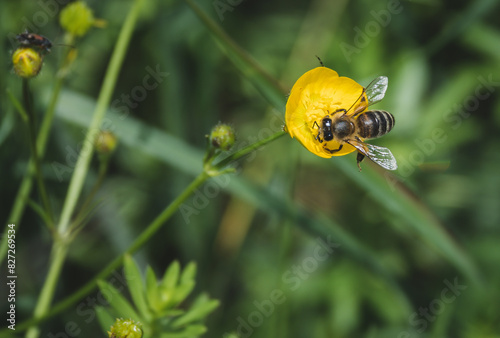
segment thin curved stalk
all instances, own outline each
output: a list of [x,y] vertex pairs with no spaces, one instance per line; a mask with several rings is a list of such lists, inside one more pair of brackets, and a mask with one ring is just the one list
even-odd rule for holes
[[[85,138],[85,143],[77,161],[75,168],[66,197],[58,226],[59,238],[54,244],[52,252],[53,256],[50,264],[49,271],[36,306],[34,314],[35,319],[43,317],[49,309],[61,270],[64,263],[69,245],[71,241],[67,240],[67,232],[70,220],[82,189],[87,174],[90,161],[93,154],[95,140],[103,118],[108,107],[115,87],[119,72],[121,68],[142,4],[144,0],[135,0],[122,27],[109,64],[104,81],[93,116],[92,121]],[[28,330],[26,338],[37,338],[39,335],[39,328],[33,327]]]
[[[35,164],[32,156],[28,164],[27,171],[22,180],[9,216],[7,224],[15,224],[19,227],[24,210],[29,198],[32,186],[34,173],[35,173]],[[41,160],[44,156],[47,142],[55,113],[55,109],[63,86],[64,76],[58,76],[56,80],[48,108],[44,115],[36,142],[38,155]],[[2,241],[0,245],[0,266],[7,253],[7,237],[6,232],[8,228],[6,227],[4,231],[4,236],[2,236]],[[67,53],[64,58],[66,60]],[[25,114],[27,120],[27,112]]]
[[87,174],[91,158],[93,154],[94,150],[95,141],[99,131],[101,123],[108,108],[129,43],[143,2],[145,0],[135,0],[135,1],[123,25],[112,55],[97,102],[96,107],[93,114],[93,118],[86,134],[83,147],[79,155],[70,183],[59,221],[58,227],[59,233],[64,233],[67,229],[70,223],[70,219],[78,200]]
[[32,159],[33,159],[35,176],[37,181],[40,198],[50,223],[46,225],[51,229],[54,227],[53,220],[53,216],[45,185],[41,171],[40,158],[41,158],[37,148],[36,139],[36,129],[35,114],[33,110],[31,99],[31,94],[29,86],[29,79],[23,79],[23,95],[25,103],[25,107],[28,119],[27,119],[29,131],[29,140]]
[[[116,258],[103,269],[90,281],[78,290],[60,302],[53,306],[51,310],[46,312],[43,316],[33,318],[27,321],[20,323],[15,327],[19,333],[32,325],[36,325],[60,313],[75,303],[96,288],[98,279],[104,279],[123,264],[123,258],[125,254],[132,254],[142,247],[171,217],[187,199],[190,196],[208,179],[212,177],[230,172],[226,167],[229,164],[257,149],[266,145],[287,133],[281,130],[268,138],[250,145],[230,155],[216,164],[209,167],[196,177],[192,182],[176,199],[165,208],[163,212],[152,221],[123,254]],[[5,330],[0,330],[0,336],[7,331]]]

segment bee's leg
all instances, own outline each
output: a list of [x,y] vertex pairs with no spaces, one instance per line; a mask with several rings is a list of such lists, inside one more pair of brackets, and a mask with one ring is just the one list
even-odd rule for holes
[[[351,117],[354,118],[359,117],[357,116],[364,112],[368,105],[364,96],[363,96],[360,101],[361,104],[355,111],[352,115]],[[363,92],[364,94],[364,91]]]
[[361,154],[363,153],[358,152],[357,157],[357,164],[360,172],[361,172],[361,168],[360,164],[363,160],[365,157],[365,155]]
[[343,144],[341,144],[338,149],[336,149],[332,150],[325,147],[323,148],[327,151],[332,154],[337,152],[341,150],[343,148]]
[[347,112],[347,110],[345,109],[338,109],[333,113],[335,114],[339,112],[343,112],[342,116],[343,114],[344,116]]
[[320,138],[321,130],[320,132],[320,128],[317,122],[315,121],[314,120],[313,127],[314,129],[315,125],[318,129],[319,130],[317,135],[315,139],[321,143],[324,141]]

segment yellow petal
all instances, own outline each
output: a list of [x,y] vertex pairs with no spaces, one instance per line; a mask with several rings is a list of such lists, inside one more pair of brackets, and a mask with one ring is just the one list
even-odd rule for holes
[[286,123],[287,129],[291,137],[295,137],[304,147],[313,153],[321,157],[328,158],[335,156],[341,156],[355,151],[355,148],[345,143],[342,150],[332,154],[324,149],[324,146],[329,149],[338,149],[341,144],[334,140],[321,143],[315,139],[318,135],[322,120],[325,116],[334,114],[336,112],[343,109],[353,111],[360,103],[359,99],[363,91],[363,87],[350,78],[344,77],[340,77],[334,70],[324,67],[318,67],[307,72],[299,78],[292,88],[286,107]]

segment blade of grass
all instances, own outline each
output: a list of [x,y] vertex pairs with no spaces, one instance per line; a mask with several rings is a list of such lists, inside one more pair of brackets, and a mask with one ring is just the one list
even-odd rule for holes
[[[479,280],[477,269],[469,258],[447,233],[432,212],[420,201],[409,194],[407,189],[401,182],[393,186],[395,181],[386,179],[388,172],[367,169],[361,175],[351,160],[344,158],[339,158],[327,164],[334,163],[354,182],[370,193],[373,200],[379,202],[382,208],[389,210],[408,221],[423,238],[440,252],[450,262],[472,280]],[[133,148],[147,153],[179,170],[195,175],[201,170],[201,164],[202,152],[187,145],[183,142],[171,136],[130,117],[125,120],[121,120],[116,112],[109,112],[107,116],[112,122],[120,142]],[[92,101],[78,94],[65,92],[61,100],[61,104],[58,115],[64,119],[83,126],[89,122],[88,106],[92,105]],[[231,176],[231,183],[227,188],[230,192],[255,204],[267,211],[272,212],[266,199],[257,193],[254,186],[243,182],[242,178]],[[337,229],[333,235],[338,238],[349,247],[353,254],[360,251],[358,241],[350,235],[343,232],[342,227],[327,223],[322,225],[327,229]],[[282,214],[286,216],[287,210],[293,211],[292,207],[276,202],[275,210],[281,210]],[[318,234],[320,226],[306,223],[305,227],[312,233]],[[76,105],[83,111],[72,111],[64,105]],[[362,254],[355,254],[362,260]],[[374,268],[379,264],[373,263]],[[364,251],[368,255],[374,254]],[[146,139],[143,135],[148,135]]]
[[493,27],[483,23],[477,23],[468,28],[463,37],[463,42],[471,48],[497,61],[497,63],[500,58],[500,45],[496,42],[500,41],[500,32]]
[[[274,197],[265,190],[256,188],[252,183],[247,182],[241,178],[233,177],[232,182],[226,189],[254,203],[264,210],[274,213],[278,212],[287,217],[313,235],[325,238],[331,236],[342,245],[346,252],[368,265],[368,268],[385,278],[392,287],[400,294],[404,295],[392,276],[379,262],[376,258],[376,253],[372,252],[348,233],[328,219],[310,215],[300,210],[290,201],[284,201],[281,195]],[[97,276],[64,300],[54,305],[51,310],[41,316],[18,324],[17,328],[19,332],[32,325],[36,325],[61,312],[90,292],[95,288],[97,279],[103,279],[123,263],[123,256],[119,256],[106,266]],[[136,240],[125,253],[131,254],[143,245],[156,231],[177,209],[190,196],[191,192],[202,184],[208,177],[206,173],[202,173],[193,181],[189,187],[170,204]],[[129,144],[133,147],[143,147],[137,139],[141,134],[139,130],[150,135],[154,132],[154,128],[143,125],[129,117],[126,121],[121,121],[125,127],[116,130],[116,134],[123,144]],[[80,113],[88,115],[86,119],[82,119],[80,115],[65,106],[60,105],[58,111],[61,116],[72,119],[72,122],[77,122],[88,125],[90,119],[89,110],[84,110]],[[160,159],[178,168],[185,168],[176,157],[167,156]],[[62,99],[61,103],[67,102],[72,107],[91,104],[88,100],[82,100],[78,102],[74,100],[69,101]],[[188,153],[200,161],[202,154],[198,155],[194,149]],[[110,118],[114,117],[119,120],[118,114],[110,113]],[[190,149],[189,145],[184,145],[183,150]],[[176,140],[173,138],[167,137],[167,139]],[[182,144],[181,140],[176,143]],[[187,172],[192,172],[192,168]],[[0,335],[5,332],[0,331]]]
[[268,102],[281,112],[285,104],[285,98],[284,91],[279,82],[275,79],[259,66],[257,62],[244,50],[235,43],[216,22],[209,17],[193,0],[184,0],[188,5],[205,25],[211,33],[221,48],[243,74],[245,78],[249,80]]
[[[330,235],[339,240],[351,254],[371,266],[372,270],[380,272],[384,270],[377,261],[376,254],[372,252],[348,233],[344,231],[342,227],[323,217],[312,217],[305,212],[297,213],[295,205],[288,201],[284,201],[282,197],[271,197],[270,193],[259,189],[252,184],[240,177],[231,176],[231,183],[226,187],[231,193],[244,199],[256,205],[267,212],[278,213],[286,218],[290,218],[294,221],[300,220],[297,224],[311,234],[325,236]],[[137,150],[147,153],[181,171],[195,175],[199,173],[201,169],[202,152],[169,135],[130,117],[124,120],[120,119],[118,113],[110,111],[107,115],[121,144],[125,145]],[[64,92],[61,99],[61,104],[58,109],[58,116],[73,123],[83,126],[88,125],[90,118],[88,108],[92,105],[92,101],[79,94],[68,92]],[[67,105],[76,106],[82,111],[67,109]]]
[[454,20],[443,26],[444,27],[440,32],[436,34],[435,38],[430,42],[426,48],[428,55],[431,55],[435,53],[450,41],[463,34],[472,24],[481,19],[481,17],[490,13],[494,6],[498,5],[498,1],[494,0],[482,0],[476,1],[470,3],[469,7],[463,10],[462,15],[458,15]]
[[448,261],[472,281],[479,284],[480,282],[480,276],[477,267],[466,253],[452,238],[429,208],[416,197],[410,191],[406,186],[390,173],[383,171],[374,165],[372,166],[374,170],[368,169],[363,171],[362,175],[357,171],[354,162],[341,157],[336,162],[337,167],[339,168],[358,185],[365,190],[370,193],[372,199],[382,207],[390,211],[402,219],[406,220],[418,234]]
[[[160,159],[169,164],[173,164],[175,168],[192,175],[197,175],[203,170],[202,160],[204,152],[188,145],[177,138],[165,133],[158,129],[150,127],[131,117],[130,116],[124,119],[116,112],[112,111],[107,111],[106,117],[110,130],[113,130],[121,144],[137,149],[155,158]],[[89,112],[93,110],[96,104],[95,100],[83,95],[70,91],[63,91],[57,110],[58,117],[71,123],[86,127],[91,121],[91,116]]]
[[[384,176],[384,172],[367,170],[370,174],[361,175],[354,169],[346,165],[346,161],[334,161],[356,184],[380,197],[384,197],[389,200],[393,210],[410,222],[426,241],[435,245],[441,246],[441,253],[464,274],[477,283],[479,280],[477,269],[470,259],[447,234],[443,227],[428,208],[416,198],[408,198],[403,185],[399,185],[395,192],[391,191]],[[212,20],[191,0],[184,0],[202,21],[210,32],[215,36],[228,55],[246,55],[238,45],[228,37],[226,33]],[[468,20],[474,20],[492,6],[493,0],[484,0],[478,3],[474,3],[468,16]],[[248,67],[257,67],[255,62],[251,62],[246,58],[240,57],[235,64],[245,75],[251,76],[259,71],[256,70],[251,73],[245,72]],[[260,92],[265,91],[272,83],[263,86],[262,81],[268,81],[268,77],[248,78],[257,86],[262,86]],[[271,104],[275,104],[276,92],[264,95]],[[438,46],[450,37],[445,33],[442,38],[436,38]],[[457,24],[454,32],[463,28],[461,24]],[[383,208],[389,208],[384,203]],[[282,110],[283,105],[277,108]]]
[[441,128],[448,129],[457,122],[450,120],[451,112],[459,117],[459,110],[464,110],[464,104],[469,95],[474,95],[474,89],[482,83],[478,80],[478,76],[482,72],[478,69],[467,69],[457,73],[451,78],[437,91],[432,96],[422,108],[422,113],[418,121],[419,125],[417,136],[428,139],[436,128]]

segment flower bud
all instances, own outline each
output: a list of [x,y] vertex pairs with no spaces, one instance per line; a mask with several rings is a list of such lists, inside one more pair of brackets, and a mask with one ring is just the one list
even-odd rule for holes
[[92,9],[90,9],[84,1],[77,1],[69,4],[61,11],[60,16],[60,24],[64,30],[73,35],[77,37],[80,37],[85,35],[91,27],[95,25],[96,20],[94,17]]
[[235,134],[233,129],[231,126],[224,124],[219,124],[213,128],[209,137],[209,141],[211,145],[215,148],[220,150],[227,151],[231,149],[235,142]]
[[109,131],[101,131],[97,137],[95,148],[96,146],[96,150],[99,154],[106,155],[111,154],[115,149],[118,143],[116,135]]
[[111,326],[111,331],[107,333],[109,334],[109,338],[141,338],[143,333],[142,330],[142,324],[141,324],[130,319],[126,320],[120,318],[116,320],[113,326]]
[[43,63],[43,59],[42,55],[31,47],[19,47],[13,52],[12,59],[14,71],[17,75],[23,78],[31,78],[37,75],[40,71]]

